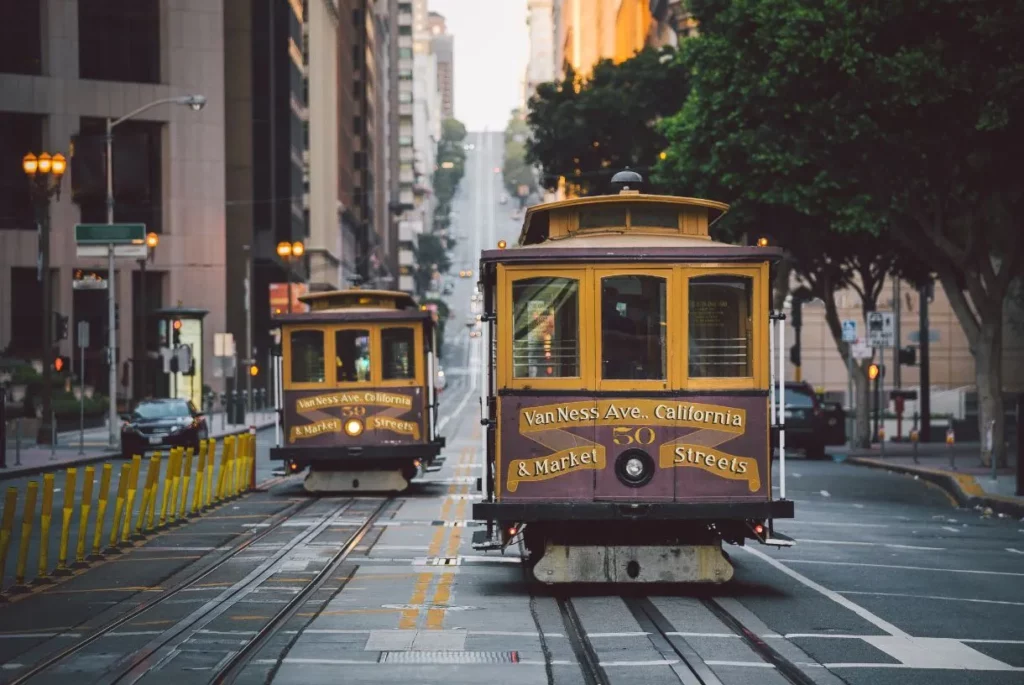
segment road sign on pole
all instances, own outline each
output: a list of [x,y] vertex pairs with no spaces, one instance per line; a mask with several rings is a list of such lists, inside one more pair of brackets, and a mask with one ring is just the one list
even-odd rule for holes
[[842,340],[845,342],[851,343],[857,341],[857,324],[856,320],[842,320]]
[[77,337],[78,347],[83,349],[89,347],[90,341],[90,327],[88,321],[83,320],[78,322],[77,327]]
[[876,312],[868,313],[868,342],[872,347],[885,348],[889,348],[895,346],[895,337],[894,316],[892,312]]

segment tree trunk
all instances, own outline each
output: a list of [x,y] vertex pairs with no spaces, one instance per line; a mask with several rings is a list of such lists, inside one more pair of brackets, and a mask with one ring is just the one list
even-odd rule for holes
[[[1001,316],[981,325],[977,343],[975,347],[976,379],[978,395],[978,409],[979,433],[982,445],[981,460],[985,466],[990,466],[993,454],[999,467],[1007,467],[1007,457],[1004,441],[1004,407],[1001,389],[1002,324]],[[994,422],[992,434],[992,452],[988,452],[987,438],[988,424]]]
[[853,443],[856,447],[867,448],[871,446],[872,433],[871,426],[871,409],[872,405],[871,390],[871,383],[867,377],[864,362],[855,362],[853,370],[854,392],[856,397],[855,412],[855,421]]
[[772,291],[772,307],[774,311],[782,311],[785,303],[786,298],[790,292],[790,282],[793,264],[789,257],[786,257],[781,260],[776,268]]

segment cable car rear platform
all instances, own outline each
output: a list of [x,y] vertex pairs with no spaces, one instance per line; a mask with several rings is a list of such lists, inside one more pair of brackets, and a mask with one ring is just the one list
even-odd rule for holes
[[533,502],[511,503],[485,501],[474,504],[472,512],[475,519],[527,523],[565,521],[655,521],[706,520],[710,521],[788,518],[794,518],[794,501],[780,500],[750,502],[711,502],[689,503],[667,502]]
[[441,437],[427,443],[355,445],[351,446],[295,446],[271,447],[269,458],[273,461],[289,461],[318,466],[396,469],[406,466],[412,461],[419,459],[431,460],[439,455],[446,445],[446,439]]

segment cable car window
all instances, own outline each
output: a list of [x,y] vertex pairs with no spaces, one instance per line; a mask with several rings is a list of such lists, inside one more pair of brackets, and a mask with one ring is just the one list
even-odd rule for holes
[[368,382],[370,378],[370,347],[368,330],[339,330],[335,334],[336,370],[336,381],[341,382]]
[[679,210],[675,207],[661,207],[656,205],[642,204],[631,205],[630,212],[630,226],[637,227],[679,229]]
[[579,322],[578,281],[574,279],[539,277],[514,281],[512,287],[513,309],[513,373],[515,378],[570,378],[579,376],[579,345],[578,338]]
[[732,276],[704,276],[691,278],[689,284],[689,376],[699,378],[752,377],[752,303],[753,283],[751,278]]
[[325,383],[324,333],[318,330],[301,330],[290,332],[291,376],[291,383]]
[[602,205],[580,208],[578,215],[578,225],[580,230],[610,228],[625,228],[627,208],[622,205],[613,205],[603,206]]
[[400,328],[384,328],[381,332],[381,346],[383,377],[384,380],[396,380],[413,379],[415,375],[415,333],[412,328],[402,327]]
[[602,278],[601,290],[602,378],[612,380],[664,380],[667,376],[666,280],[662,277],[629,275]]

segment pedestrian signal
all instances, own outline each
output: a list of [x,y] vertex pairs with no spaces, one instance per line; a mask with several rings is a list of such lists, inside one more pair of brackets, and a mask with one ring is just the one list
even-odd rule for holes
[[880,373],[880,366],[874,363],[869,365],[868,370],[868,376],[870,380],[875,380],[879,377]]
[[249,372],[250,376],[254,377],[258,376],[259,372],[259,367],[255,364],[254,364],[249,367]]
[[59,373],[68,370],[70,366],[69,362],[70,362],[69,358],[65,356],[58,356],[54,358],[53,367],[54,370]]
[[180,335],[182,327],[182,321],[179,319],[175,319],[172,324],[172,345],[176,347],[180,344]]

